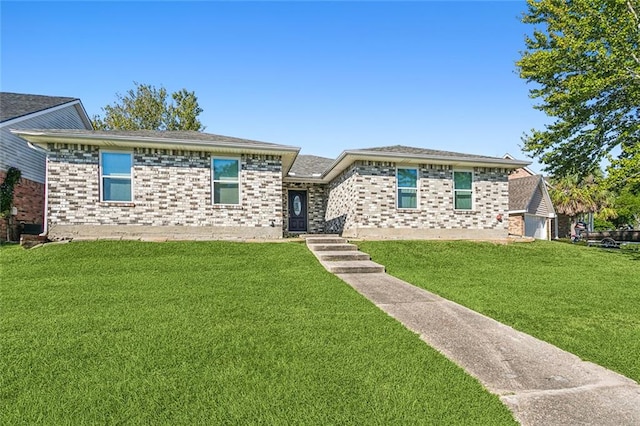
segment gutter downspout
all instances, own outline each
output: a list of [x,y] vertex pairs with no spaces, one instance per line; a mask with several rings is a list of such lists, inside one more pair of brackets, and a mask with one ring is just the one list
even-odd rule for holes
[[42,153],[45,154],[45,173],[44,196],[43,232],[38,236],[46,237],[48,233],[48,177],[49,179],[48,172],[49,160],[48,151],[34,145],[30,142],[27,142],[27,144],[30,148]]

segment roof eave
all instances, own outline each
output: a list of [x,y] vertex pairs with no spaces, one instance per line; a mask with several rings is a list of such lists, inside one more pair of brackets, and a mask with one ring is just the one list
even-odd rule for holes
[[328,168],[323,177],[326,181],[330,181],[355,161],[377,161],[386,160],[390,162],[405,164],[438,164],[465,167],[497,167],[515,169],[531,164],[531,162],[519,160],[507,160],[499,158],[493,158],[489,157],[485,158],[461,156],[448,156],[411,154],[401,153],[386,153],[360,150],[354,151],[347,150],[342,152],[332,165]]
[[328,182],[323,179],[319,177],[297,176],[287,175],[283,175],[283,182],[288,183],[306,183],[321,184],[325,184]]
[[11,129],[11,132],[46,150],[49,143],[72,143],[112,148],[149,148],[213,152],[227,154],[241,154],[245,153],[269,155],[278,155],[282,157],[283,176],[288,173],[300,149],[296,147],[281,145],[271,147],[248,143],[240,143],[224,141],[210,142],[195,140],[155,138],[151,137],[137,137],[118,135],[108,135],[99,134],[95,135],[63,133],[53,133],[28,131],[17,129]]

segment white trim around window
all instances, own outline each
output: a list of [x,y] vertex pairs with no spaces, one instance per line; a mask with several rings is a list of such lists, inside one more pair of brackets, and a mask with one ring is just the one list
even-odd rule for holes
[[211,199],[213,205],[240,205],[242,200],[241,181],[241,159],[237,157],[231,157],[213,156],[211,159]]
[[99,150],[99,157],[100,191],[100,201],[103,202],[128,203],[133,202],[134,198],[133,171],[133,153],[128,151]]
[[474,205],[473,196],[474,188],[474,174],[472,170],[457,169],[459,170],[453,170],[452,176],[453,190],[453,204],[454,210],[463,211],[474,211]]
[[398,166],[396,169],[396,207],[399,209],[410,209],[414,210],[419,208],[419,172],[418,168],[412,167],[406,167]]

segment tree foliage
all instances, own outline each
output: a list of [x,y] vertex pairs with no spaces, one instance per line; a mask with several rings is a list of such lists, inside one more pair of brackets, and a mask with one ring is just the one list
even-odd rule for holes
[[169,102],[167,90],[162,86],[158,89],[153,85],[135,83],[135,89],[131,89],[124,95],[116,94],[117,101],[110,105],[103,107],[104,117],[94,116],[92,123],[95,129],[102,130],[189,130],[201,131],[205,128],[198,119],[199,114],[203,111],[199,106],[195,93],[182,89],[171,94],[171,102]]
[[613,153],[621,152],[619,160],[613,159],[612,171],[619,180],[633,172],[633,165],[639,162],[638,146],[640,139],[640,0],[527,0],[529,10],[523,14],[523,22],[534,25],[533,35],[525,37],[526,50],[517,64],[521,77],[536,85],[530,91],[530,96],[541,101],[536,107],[555,120],[543,129],[534,129],[523,138],[524,150],[540,158],[548,171],[557,176],[577,174],[583,178],[599,166],[599,162]]
[[640,193],[634,193],[629,190],[624,190],[615,198],[615,209],[617,213],[617,217],[614,222],[616,226],[627,225],[632,225],[636,230],[639,224],[640,226]]
[[21,171],[14,167],[9,167],[4,180],[2,184],[0,184],[0,216],[7,218],[11,216],[11,209],[13,202],[14,189],[21,177]]
[[579,215],[589,213],[598,213],[602,219],[608,219],[616,217],[616,213],[613,208],[614,196],[610,191],[606,190],[601,177],[590,175],[585,178],[581,178],[577,175],[571,175],[558,179],[554,180],[550,189],[550,197],[557,212],[573,218]]

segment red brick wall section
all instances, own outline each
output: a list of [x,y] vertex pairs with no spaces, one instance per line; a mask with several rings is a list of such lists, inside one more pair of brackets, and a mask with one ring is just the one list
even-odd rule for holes
[[524,216],[521,214],[517,214],[515,215],[510,215],[508,218],[508,229],[509,235],[520,236],[524,236]]
[[532,176],[532,174],[528,172],[523,168],[513,170],[509,175],[508,178],[510,180],[515,179]]
[[[44,184],[25,179],[20,179],[14,190],[13,205],[18,209],[17,216],[13,216],[13,222],[15,228],[22,222],[30,224],[42,224],[44,216],[44,199],[45,193]],[[0,222],[0,240],[6,240],[6,222],[3,218]],[[4,182],[6,175],[6,171],[0,171],[0,182]],[[16,231],[12,231],[12,240],[17,240],[18,236]]]

